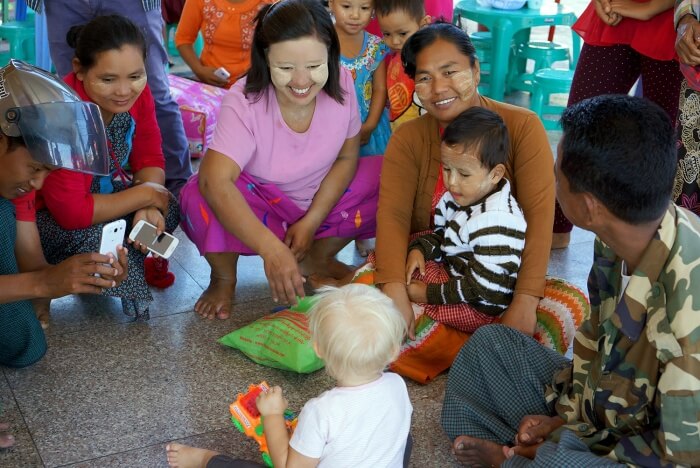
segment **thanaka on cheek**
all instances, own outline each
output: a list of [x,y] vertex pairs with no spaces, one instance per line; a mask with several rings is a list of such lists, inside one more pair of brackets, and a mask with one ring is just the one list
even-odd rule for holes
[[[133,93],[138,94],[142,92],[145,88],[147,83],[147,76],[145,75],[141,77],[130,82],[130,88]],[[116,83],[106,83],[100,80],[91,80],[89,83],[93,89],[99,89],[101,93],[107,93],[112,90]]]
[[451,78],[455,89],[461,101],[468,101],[472,99],[475,93],[473,74],[471,70],[467,71],[461,71],[453,74]]

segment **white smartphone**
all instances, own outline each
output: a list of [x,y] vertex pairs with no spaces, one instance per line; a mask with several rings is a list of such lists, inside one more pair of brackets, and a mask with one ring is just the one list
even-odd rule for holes
[[99,253],[105,255],[112,253],[115,258],[118,258],[117,246],[122,245],[124,241],[126,228],[126,221],[123,219],[119,219],[106,224],[103,227],[101,237]]
[[131,231],[129,235],[129,240],[139,242],[147,247],[149,251],[153,252],[166,259],[170,257],[179,243],[180,240],[170,234],[163,232],[159,237],[156,227],[144,220],[140,220]]
[[[105,255],[112,253],[116,260],[118,257],[117,246],[122,245],[124,241],[126,228],[126,220],[121,219],[110,222],[104,225],[102,230],[100,244],[99,253]],[[94,276],[100,276],[96,272]]]
[[230,78],[230,74],[224,67],[220,67],[214,71],[214,75],[223,80],[227,80]]

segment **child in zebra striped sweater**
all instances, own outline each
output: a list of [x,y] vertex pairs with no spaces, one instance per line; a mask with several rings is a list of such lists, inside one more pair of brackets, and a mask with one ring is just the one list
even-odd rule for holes
[[[410,244],[406,268],[409,298],[414,302],[446,307],[458,304],[470,305],[486,322],[492,321],[505,310],[512,298],[525,241],[526,222],[522,210],[511,193],[509,182],[504,177],[509,148],[508,132],[501,118],[495,112],[474,106],[462,113],[444,130],[441,147],[442,161],[442,180],[446,191],[436,206],[434,217],[434,230],[416,239]],[[429,271],[435,268],[443,268],[449,278],[446,282],[431,285]],[[430,316],[440,316],[433,311]]]

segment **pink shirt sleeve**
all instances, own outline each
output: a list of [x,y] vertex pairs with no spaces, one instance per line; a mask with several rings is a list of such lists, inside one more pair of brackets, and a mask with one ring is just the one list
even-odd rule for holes
[[[245,80],[239,80],[224,97],[220,109],[210,148],[229,157],[243,170],[255,153],[256,147],[252,107],[260,103],[250,103],[243,94]],[[266,98],[262,96],[261,101]]]

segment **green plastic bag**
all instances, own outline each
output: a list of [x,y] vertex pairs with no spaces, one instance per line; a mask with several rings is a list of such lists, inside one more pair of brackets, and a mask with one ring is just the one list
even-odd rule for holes
[[219,343],[239,350],[256,363],[270,367],[302,373],[311,373],[324,367],[324,363],[316,354],[312,347],[307,314],[316,299],[311,295],[300,300],[297,305],[271,314],[261,318],[220,338]]

